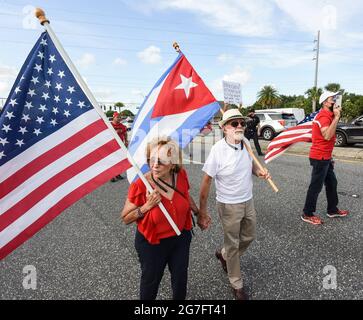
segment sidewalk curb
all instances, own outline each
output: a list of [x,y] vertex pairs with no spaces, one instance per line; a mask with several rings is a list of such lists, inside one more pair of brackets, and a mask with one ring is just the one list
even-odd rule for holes
[[[335,147],[333,151],[333,158],[339,160],[347,160],[357,162],[361,162],[363,165],[363,149],[352,150],[352,148]],[[287,150],[284,154],[293,155],[306,156],[307,159],[308,157],[311,144],[304,143],[300,143],[300,144],[293,146],[292,149]],[[206,137],[198,136],[193,140],[193,143],[199,143],[204,144],[213,145],[214,143],[205,140],[212,138],[207,136]],[[260,140],[261,149],[265,154],[266,150],[266,147],[269,142],[264,140]],[[257,151],[256,150],[253,143],[251,140],[251,144],[253,151]],[[302,150],[293,150],[294,147],[299,147],[304,149]],[[217,142],[218,140],[214,141]]]

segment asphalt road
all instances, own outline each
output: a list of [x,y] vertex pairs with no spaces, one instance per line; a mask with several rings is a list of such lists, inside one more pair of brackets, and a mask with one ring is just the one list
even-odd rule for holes
[[[245,281],[245,289],[253,299],[363,299],[362,242],[363,174],[363,163],[336,162],[336,170],[339,183],[340,207],[352,211],[346,219],[330,219],[325,216],[326,200],[323,192],[319,198],[318,211],[326,223],[322,226],[315,226],[301,222],[300,216],[310,176],[308,160],[304,157],[286,155],[271,163],[269,168],[280,190],[279,194],[274,194],[267,183],[255,180],[254,188],[255,204],[258,218],[257,237],[241,260],[241,266]],[[127,193],[128,183],[124,180],[116,183],[108,183],[75,204],[0,263],[0,299],[138,299],[140,270],[133,242],[135,226],[125,226],[120,222],[119,213]],[[234,299],[227,278],[214,255],[215,249],[222,245],[222,229],[216,213],[213,187],[209,203],[209,208],[213,221],[212,227],[207,231],[196,230],[191,246],[189,276],[188,299]],[[186,165],[192,188],[191,193],[197,200],[201,175],[201,165]],[[35,265],[37,273],[37,289],[23,289],[23,268],[28,265]],[[323,282],[325,275],[323,270],[329,264],[337,270],[337,289],[324,289]],[[171,294],[169,273],[166,269],[157,299],[170,299]],[[360,198],[352,198],[351,194],[358,194]]]

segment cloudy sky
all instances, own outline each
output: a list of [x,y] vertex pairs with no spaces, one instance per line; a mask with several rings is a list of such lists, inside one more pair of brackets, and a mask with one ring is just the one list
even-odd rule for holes
[[330,82],[339,82],[347,91],[363,94],[363,25],[361,18],[363,11],[363,1],[359,0],[303,0],[121,0],[104,0],[100,2],[83,0],[45,1],[0,0],[0,98],[6,98],[18,71],[42,30],[33,16],[33,7],[39,6],[46,10],[52,26],[66,50],[98,100],[108,102],[121,101],[127,103],[139,104],[163,73],[176,57],[172,44],[177,41],[190,62],[218,99],[224,97],[221,86],[222,80],[241,82],[243,102],[247,105],[254,103],[257,93],[263,85],[273,84],[281,94],[302,94],[313,85],[315,68],[314,49],[317,30],[321,30],[321,51],[318,85],[323,86]]

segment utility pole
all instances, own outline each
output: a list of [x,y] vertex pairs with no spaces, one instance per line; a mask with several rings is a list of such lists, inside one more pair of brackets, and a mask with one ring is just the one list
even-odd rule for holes
[[[320,29],[317,34],[317,39],[314,40],[314,43],[316,43],[316,48],[315,46],[314,51],[316,51],[316,56],[312,59],[316,61],[315,72],[315,80],[314,82],[315,94],[317,93],[317,89],[318,71],[319,58],[320,44]],[[312,111],[315,112],[316,110],[316,106],[317,100],[316,102],[316,97],[313,97],[312,106]]]

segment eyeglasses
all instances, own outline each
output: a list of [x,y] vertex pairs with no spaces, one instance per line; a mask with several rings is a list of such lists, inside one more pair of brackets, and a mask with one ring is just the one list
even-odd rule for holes
[[237,120],[233,121],[229,123],[232,127],[237,128],[239,124],[240,125],[242,125],[240,126],[245,127],[245,121],[243,120]]
[[148,159],[148,160],[151,167],[155,165],[156,163],[160,166],[166,166],[170,164],[170,162],[163,161],[159,159],[153,158],[152,158]]

